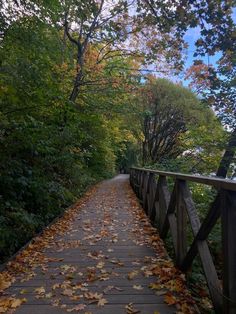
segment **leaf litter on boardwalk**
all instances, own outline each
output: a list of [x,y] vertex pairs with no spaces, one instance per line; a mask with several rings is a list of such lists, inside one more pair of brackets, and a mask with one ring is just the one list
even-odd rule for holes
[[[93,267],[87,266],[82,273],[77,265],[63,264],[58,270],[58,275],[64,276],[65,280],[59,283],[55,283],[50,287],[51,291],[46,291],[45,287],[37,287],[34,292],[37,297],[51,299],[52,306],[60,307],[68,312],[79,311],[83,311],[89,303],[94,303],[98,306],[104,306],[109,302],[104,298],[103,293],[107,293],[113,289],[122,292],[121,288],[109,285],[104,289],[102,293],[89,291],[88,284],[95,281],[104,281],[109,280],[110,276],[118,276],[116,272],[109,273],[104,269],[106,260],[118,267],[123,267],[125,264],[116,257],[109,258],[106,254],[113,253],[116,244],[119,240],[119,234],[116,232],[117,228],[117,220],[111,217],[110,211],[112,206],[116,207],[116,199],[113,195],[117,195],[114,188],[113,193],[107,196],[108,207],[100,207],[103,213],[101,230],[94,232],[94,222],[90,220],[85,220],[82,229],[85,234],[82,240],[72,240],[64,241],[63,238],[58,240],[58,236],[69,233],[72,234],[79,232],[81,229],[71,227],[76,216],[91,194],[91,191],[74,206],[67,210],[62,218],[52,225],[44,230],[41,236],[34,239],[28,247],[18,254],[14,260],[8,264],[7,270],[0,275],[6,278],[6,284],[0,285],[0,290],[5,290],[15,281],[15,277],[19,277],[23,280],[28,281],[36,275],[35,270],[40,267],[44,273],[48,273],[48,265],[52,262],[63,262],[63,258],[48,257],[43,252],[45,248],[54,248],[56,252],[61,252],[65,249],[71,248],[80,249],[83,241],[91,246],[91,251],[86,254],[88,258],[95,263]],[[158,258],[147,256],[141,259],[134,258],[132,265],[141,268],[131,271],[126,275],[128,280],[134,281],[133,289],[142,290],[142,285],[135,285],[135,279],[140,273],[145,277],[155,276],[158,279],[149,288],[159,291],[164,288],[166,292],[164,296],[165,302],[170,305],[176,305],[178,310],[184,313],[194,313],[193,307],[194,303],[185,286],[185,278],[174,266],[172,262],[167,256],[163,243],[141,208],[129,186],[127,184],[126,189],[130,205],[127,208],[133,217],[132,240],[136,245],[153,247],[157,254]],[[26,298],[20,299],[11,298],[5,299],[4,309],[11,309],[18,306],[27,301]],[[102,251],[92,250],[92,246],[104,238],[108,238],[108,247],[105,253]],[[131,302],[125,308],[128,314],[140,313]],[[76,300],[81,302],[70,308],[66,303],[71,300]],[[75,273],[82,277],[77,283],[73,281]],[[124,228],[130,225],[126,222],[124,222]],[[122,242],[127,241],[124,238]],[[64,297],[63,301],[60,296]]]

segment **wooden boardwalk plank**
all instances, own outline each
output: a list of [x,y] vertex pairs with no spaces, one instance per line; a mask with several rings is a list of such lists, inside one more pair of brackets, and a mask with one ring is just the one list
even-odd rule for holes
[[[43,305],[36,307],[33,305],[22,305],[17,311],[18,314],[49,314],[47,313],[54,314],[62,314],[69,313],[66,310],[55,307],[52,307],[48,305]],[[89,305],[86,309],[87,313],[88,312],[99,314],[122,314],[126,313],[126,312],[123,305],[118,304],[114,304],[112,305],[107,305],[101,308],[99,308],[94,305]],[[165,306],[167,305],[159,304],[158,305],[152,304],[138,304],[134,307],[141,312],[138,313],[144,313],[146,314],[158,312],[162,314],[171,314],[175,313],[172,308]]]
[[[67,313],[76,305],[85,304],[86,308],[79,313],[89,312],[97,314],[115,313],[132,313],[132,309],[137,310],[145,314],[159,313],[163,314],[176,313],[176,308],[165,303],[164,293],[170,293],[168,289],[163,286],[158,293],[150,288],[151,284],[163,284],[163,276],[174,269],[157,234],[143,214],[137,215],[141,210],[128,184],[128,175],[119,175],[113,179],[102,182],[92,194],[73,210],[73,214],[67,214],[40,237],[16,258],[8,267],[8,272],[15,275],[16,279],[9,289],[4,291],[2,298],[25,298],[26,302],[16,309],[17,314],[38,313],[42,314]],[[100,299],[104,298],[107,302],[104,306],[99,307],[96,302]],[[169,282],[176,277],[177,271],[173,270],[173,278],[168,278]],[[96,301],[95,293],[100,294]],[[126,306],[132,308],[127,312]]]

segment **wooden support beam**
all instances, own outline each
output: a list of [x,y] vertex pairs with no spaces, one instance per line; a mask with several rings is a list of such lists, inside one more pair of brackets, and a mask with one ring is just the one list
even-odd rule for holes
[[155,176],[154,174],[150,174],[149,179],[150,183],[149,188],[148,194],[149,193],[147,201],[147,214],[150,218],[150,214],[152,209],[155,196],[156,188]]
[[[165,239],[170,229],[176,256],[176,263],[182,271],[187,271],[191,266],[197,254],[199,254],[208,285],[211,297],[214,307],[214,312],[218,314],[236,314],[236,242],[235,238],[236,224],[236,183],[233,181],[207,177],[187,175],[178,173],[165,172],[156,170],[134,168],[131,172],[131,183],[136,193],[143,202],[143,204],[149,216],[159,227],[160,236]],[[190,191],[187,184],[187,181],[209,185],[214,187],[219,191],[211,207],[202,223],[201,223]],[[220,217],[222,222],[223,276],[223,293],[217,274],[208,245],[207,239],[212,229]],[[194,237],[194,239],[190,247],[187,252],[187,213]],[[171,177],[175,179],[175,186],[170,196],[170,194],[167,186],[166,177]],[[159,175],[158,183],[156,183],[155,176]]]
[[221,205],[222,213],[221,211],[222,223],[222,233],[223,255],[223,313],[232,314],[236,314],[236,235],[236,192],[228,191],[223,190],[221,194]]
[[198,252],[198,242],[206,240],[212,229],[216,223],[221,214],[220,199],[220,194],[218,193],[208,212],[206,217],[202,223],[199,230],[196,235],[192,244],[181,266],[181,270],[186,271],[191,267],[192,263]]
[[166,215],[160,235],[161,238],[164,239],[166,238],[169,230],[170,228],[170,231],[172,239],[175,252],[175,257],[177,254],[177,222],[175,213],[176,207],[176,184],[175,184],[172,192],[171,195],[167,211]]
[[177,266],[181,265],[187,252],[187,218],[185,209],[181,194],[181,188],[182,186],[185,182],[181,180],[177,180],[176,185],[176,194],[177,214],[176,212],[177,220],[177,251],[176,262]]
[[159,208],[160,212],[159,221],[159,231],[161,234],[165,220],[167,212],[168,207],[170,202],[170,193],[168,188],[167,181],[165,176],[160,176],[159,179],[158,183],[159,193]]
[[158,185],[154,176],[153,191],[153,196],[154,196],[151,204],[150,205],[150,211],[149,216],[150,220],[154,223],[156,220],[156,204],[158,201]]
[[[202,264],[211,297],[213,302],[214,308],[216,314],[222,314],[222,300],[221,296],[222,294],[221,287],[209,248],[206,239],[202,241],[197,241],[197,247],[198,251]],[[182,204],[188,215],[191,227],[194,237],[196,237],[199,231],[201,225],[194,202],[193,201],[191,193],[186,182],[181,180],[179,183],[179,193],[182,200]],[[180,269],[183,269],[182,264],[180,264]],[[182,260],[185,262],[185,259]]]
[[148,191],[149,183],[149,172],[146,172],[144,175],[144,182],[142,191],[142,195],[143,207],[146,212],[146,203]]

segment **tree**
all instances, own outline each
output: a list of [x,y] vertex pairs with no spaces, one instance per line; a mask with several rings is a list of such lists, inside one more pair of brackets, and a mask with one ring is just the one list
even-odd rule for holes
[[171,28],[165,28],[160,25],[154,30],[152,21],[140,12],[140,4],[135,5],[135,1],[126,1],[120,0],[111,3],[103,0],[90,2],[82,0],[78,1],[67,0],[64,7],[65,15],[64,22],[65,32],[70,41],[76,48],[77,58],[76,75],[73,88],[69,99],[74,103],[81,87],[93,83],[86,80],[87,73],[84,68],[86,60],[86,54],[90,44],[98,46],[97,58],[94,63],[94,66],[114,57],[121,57],[125,58],[130,56],[136,59],[137,63],[134,68],[139,71],[140,64],[146,65],[152,63],[158,64],[157,71],[165,71],[160,68],[160,64],[168,60],[169,68],[177,68],[177,63],[181,68],[181,56],[180,52],[183,48],[183,44],[179,37],[175,38],[176,32],[169,32]]
[[197,60],[188,73],[188,77],[194,78],[193,81],[196,90],[201,93],[206,100],[213,108],[224,125],[231,130],[228,142],[225,146],[225,152],[222,158],[217,174],[222,177],[226,176],[230,164],[232,163],[236,148],[235,145],[236,141],[235,136],[235,119],[236,115],[235,104],[235,56],[236,42],[235,38],[236,30],[232,11],[236,3],[227,0],[215,2],[214,0],[198,1],[179,1],[168,3],[169,2],[161,3],[160,1],[146,0],[144,2],[146,6],[146,10],[155,18],[157,23],[165,17],[163,23],[167,23],[170,26],[174,26],[178,31],[181,39],[189,27],[193,28],[198,27],[200,31],[200,35],[195,44],[197,48],[195,53],[195,57],[212,56],[216,54],[220,55],[218,66],[206,65],[201,60]]
[[1,42],[0,57],[0,155],[1,159],[0,172],[0,186],[1,190],[0,207],[0,254],[2,259],[11,254],[60,213],[91,184],[115,173],[117,164],[117,159],[125,150],[124,140],[132,137],[128,116],[132,112],[130,91],[138,84],[138,80],[132,75],[132,61],[116,57],[108,60],[91,71],[91,65],[97,57],[98,47],[90,44],[87,50],[85,65],[88,80],[93,81],[99,78],[105,88],[91,88],[88,84],[86,90],[81,89],[81,97],[77,100],[81,110],[74,108],[68,100],[68,94],[71,88],[71,80],[75,74],[73,54],[68,46],[62,46],[63,33],[58,31],[56,26],[41,20],[37,15],[21,17],[9,24]]
[[218,63],[219,65],[218,69],[213,68],[213,66],[209,66],[200,61],[195,62],[194,66],[191,66],[187,73],[187,78],[192,79],[191,86],[204,98],[205,102],[211,105],[221,122],[228,131],[228,138],[224,146],[224,152],[220,161],[216,174],[217,176],[225,178],[230,169],[230,167],[233,163],[236,149],[236,105],[235,107],[236,99],[235,86],[234,82],[235,78],[235,67],[232,63],[233,59],[228,61],[225,65],[224,60],[225,58],[221,57]]
[[[221,126],[217,126],[217,122],[212,111],[201,103],[191,91],[181,86],[170,82],[164,79],[156,79],[152,78],[142,89],[142,94],[141,101],[144,105],[143,112],[143,131],[144,135],[143,150],[143,162],[160,163],[167,159],[172,159],[183,156],[186,162],[187,156],[192,159],[192,170],[195,164],[205,163],[206,150],[209,156],[209,151],[206,147],[209,146],[209,137],[207,145],[202,138],[210,135],[207,126],[211,125],[213,129],[218,130],[222,136]],[[198,132],[201,132],[201,140],[198,136]],[[214,148],[214,153],[216,152]]]

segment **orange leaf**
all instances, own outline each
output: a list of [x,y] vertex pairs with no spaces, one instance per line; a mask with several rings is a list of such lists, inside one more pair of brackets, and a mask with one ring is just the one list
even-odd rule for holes
[[167,293],[164,298],[164,301],[169,305],[173,305],[177,303],[176,297],[169,293]]

